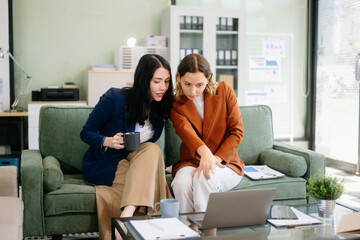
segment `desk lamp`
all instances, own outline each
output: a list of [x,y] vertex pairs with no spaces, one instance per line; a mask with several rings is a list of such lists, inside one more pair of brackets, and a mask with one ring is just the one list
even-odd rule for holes
[[21,65],[14,57],[9,51],[4,52],[2,48],[0,48],[0,58],[4,58],[5,54],[8,54],[9,56],[23,72],[26,76],[26,78],[27,78],[25,83],[21,89],[19,94],[16,98],[11,106],[11,112],[17,112],[22,110],[18,110],[17,107],[19,101],[23,94],[23,93],[27,86],[31,78],[31,77],[24,69]]

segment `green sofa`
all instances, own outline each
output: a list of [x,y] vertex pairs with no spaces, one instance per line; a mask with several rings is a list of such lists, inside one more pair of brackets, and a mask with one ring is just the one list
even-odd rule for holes
[[[82,178],[82,158],[88,146],[80,140],[79,134],[93,107],[81,106],[45,106],[40,109],[39,130],[39,150],[23,150],[21,158],[21,173],[22,195],[24,206],[24,218],[23,229],[24,237],[34,236],[57,235],[69,233],[92,232],[98,231],[97,224],[95,191],[94,187],[87,184]],[[285,178],[256,181],[251,181],[246,177],[232,190],[246,189],[269,188],[275,187],[277,189],[274,201],[277,204],[300,204],[307,203],[306,190],[306,180],[318,172],[325,172],[325,158],[322,154],[274,141],[273,136],[272,114],[270,108],[262,105],[240,107],[243,116],[244,130],[244,138],[237,151],[246,165],[265,164],[286,174]],[[172,165],[179,157],[179,147],[180,141],[173,128],[171,122],[167,121],[162,136],[157,142],[163,151],[166,165]],[[172,178],[168,174],[167,179],[170,184]]]

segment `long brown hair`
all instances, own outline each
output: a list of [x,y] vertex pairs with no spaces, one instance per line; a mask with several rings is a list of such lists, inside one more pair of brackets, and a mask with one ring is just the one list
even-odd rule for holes
[[180,82],[180,78],[186,74],[188,72],[193,73],[200,72],[204,73],[205,77],[208,79],[208,83],[206,86],[205,91],[211,95],[211,96],[215,94],[218,86],[217,82],[213,81],[213,74],[211,71],[209,62],[205,59],[205,57],[199,54],[190,54],[183,58],[178,67],[176,75],[176,83],[175,94],[176,100],[179,100],[184,94],[182,90]]

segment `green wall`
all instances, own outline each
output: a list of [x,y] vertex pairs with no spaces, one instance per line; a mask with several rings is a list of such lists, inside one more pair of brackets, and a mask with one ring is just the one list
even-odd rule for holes
[[[168,6],[170,1],[165,0],[18,0],[13,0],[14,50],[14,55],[32,77],[32,80],[26,90],[25,95],[18,105],[27,109],[27,103],[31,98],[31,91],[45,88],[49,85],[61,85],[65,82],[75,82],[80,88],[80,99],[85,101],[84,84],[90,64],[113,63],[114,49],[126,44],[128,37],[136,37],[139,46],[146,35],[161,35],[161,11]],[[176,0],[177,5],[204,7],[244,8],[247,14],[246,21],[247,32],[280,33],[290,33],[294,35],[294,52],[293,56],[294,64],[294,114],[295,138],[301,138],[305,136],[305,129],[307,109],[306,104],[308,100],[307,91],[306,59],[307,55],[307,0],[263,0],[259,1],[249,0]],[[19,87],[25,80],[24,74],[15,67],[16,96],[18,95]]]
[[[49,85],[61,85],[65,82],[75,82],[80,88],[80,98],[84,100],[84,84],[90,64],[113,63],[114,49],[126,44],[128,37],[135,37],[139,44],[146,35],[159,35],[161,27],[160,23],[161,11],[168,6],[168,0],[59,0],[15,0],[13,4],[13,31],[14,55],[32,77],[19,106],[27,109],[27,102],[31,100],[31,91],[45,88]],[[21,71],[15,67],[16,97],[18,94],[19,88],[25,79]]]

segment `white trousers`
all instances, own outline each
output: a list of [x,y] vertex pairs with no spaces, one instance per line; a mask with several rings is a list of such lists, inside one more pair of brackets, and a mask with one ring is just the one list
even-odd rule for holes
[[205,212],[206,210],[208,200],[210,193],[215,192],[224,192],[229,190],[236,186],[241,180],[242,176],[237,174],[231,169],[227,167],[221,168],[216,166],[215,173],[210,172],[211,179],[206,180],[202,172],[200,178],[198,178],[198,174],[195,174],[196,167],[187,166],[180,169],[176,174],[173,180],[171,185],[176,199],[180,200],[180,213],[194,212]]

